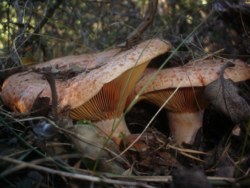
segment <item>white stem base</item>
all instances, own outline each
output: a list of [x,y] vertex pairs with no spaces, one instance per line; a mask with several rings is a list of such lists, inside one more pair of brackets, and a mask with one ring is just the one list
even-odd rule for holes
[[203,121],[203,117],[204,111],[197,111],[199,112],[186,113],[188,112],[183,113],[179,113],[167,112],[167,114],[169,122],[170,131],[175,142],[180,145],[184,142],[185,143],[189,144],[193,144],[194,141],[197,133],[198,131],[202,126]]
[[95,124],[100,130],[102,133],[103,134],[111,137],[115,142],[119,144],[123,136],[129,135],[131,134],[127,127],[124,117],[123,116],[119,118],[105,120],[97,122]]

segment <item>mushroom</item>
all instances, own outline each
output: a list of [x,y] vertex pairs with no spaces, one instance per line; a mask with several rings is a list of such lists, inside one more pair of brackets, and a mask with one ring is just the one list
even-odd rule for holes
[[[83,71],[68,79],[57,79],[55,76],[55,85],[58,97],[58,112],[63,112],[69,110],[69,115],[72,119],[79,120],[85,119],[93,121],[105,134],[110,135],[118,142],[120,141],[119,134],[130,134],[124,119],[123,114],[127,97],[133,89],[136,83],[143,73],[149,62],[154,58],[168,51],[171,47],[170,43],[162,41],[158,39],[151,39],[141,43],[128,50],[122,49],[112,51],[111,55],[107,51],[100,54],[88,55],[90,58],[85,57],[87,61],[79,65]],[[35,100],[39,97],[47,97],[51,98],[51,92],[48,83],[44,80],[42,75],[32,71],[28,71],[13,75],[4,82],[2,89],[2,100],[15,111],[24,112],[30,111]],[[59,74],[62,69],[59,63],[48,62],[35,68],[51,67],[51,71],[55,69]],[[67,71],[72,64],[73,60],[64,64]],[[89,68],[86,64],[91,65],[92,61],[96,65]],[[113,54],[113,51],[118,52]]]
[[224,77],[233,81],[236,82],[244,81],[250,79],[250,67],[245,63],[239,60],[213,59],[198,59],[198,60],[190,62],[183,66],[164,69],[156,73],[157,70],[148,68],[141,80],[137,84],[134,93],[137,93],[144,87],[154,74],[157,74],[154,80],[143,92],[139,99],[144,99],[153,103],[159,106],[162,106],[166,100],[169,100],[164,107],[167,111],[167,115],[171,134],[175,142],[179,144],[185,143],[190,144],[194,142],[197,131],[201,128],[203,121],[203,115],[205,107],[210,103],[205,99],[204,92],[205,86],[219,78],[221,69],[223,65],[230,61],[236,66],[225,69]]

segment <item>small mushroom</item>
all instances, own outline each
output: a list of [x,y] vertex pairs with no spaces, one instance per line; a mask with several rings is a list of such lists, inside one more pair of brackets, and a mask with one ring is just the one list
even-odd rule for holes
[[[199,59],[201,60],[192,61],[183,66],[164,69],[159,72],[154,80],[148,86],[140,97],[140,99],[144,99],[153,103],[159,106],[163,105],[165,101],[169,99],[164,108],[167,109],[167,115],[169,123],[170,131],[175,142],[178,144],[186,143],[191,144],[194,142],[197,131],[201,128],[203,121],[203,115],[205,107],[210,103],[205,99],[204,92],[205,86],[212,82],[220,77],[220,72],[223,65],[230,61],[236,66],[230,67],[226,69],[224,75],[225,79],[230,79],[235,82],[244,81],[250,79],[250,67],[245,63],[239,60],[211,59],[203,60],[205,59]],[[138,93],[146,84],[157,70],[153,69],[147,69],[147,70],[142,78],[137,84],[134,93]]]
[[[65,79],[57,79],[55,75],[55,85],[58,97],[58,112],[69,110],[69,114],[71,118],[78,120],[84,119],[93,121],[105,134],[110,135],[118,142],[120,141],[119,134],[130,134],[123,117],[123,112],[127,98],[144,71],[149,62],[154,58],[168,51],[172,46],[168,43],[155,38],[141,43],[128,50],[122,49],[110,51],[112,55],[108,52],[99,54],[95,54],[89,58],[85,57],[86,61],[79,65],[83,70],[75,76]],[[46,80],[44,80],[42,75],[32,71],[28,71],[13,75],[4,82],[2,89],[2,98],[5,104],[9,106],[14,110],[21,112],[29,112],[36,98],[43,97],[47,97],[51,98],[51,90]],[[58,75],[62,71],[62,67],[59,63],[48,62],[43,65],[36,66],[38,68],[51,67],[51,71],[55,69]],[[67,71],[72,64],[73,59],[68,62],[63,64]],[[92,63],[96,66],[89,67]]]

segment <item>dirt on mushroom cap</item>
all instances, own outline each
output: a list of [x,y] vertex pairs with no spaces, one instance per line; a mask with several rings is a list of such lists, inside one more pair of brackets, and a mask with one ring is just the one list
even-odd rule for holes
[[[5,80],[2,86],[2,94],[1,96],[5,105],[9,106],[12,110],[17,111],[23,113],[29,112],[32,108],[33,104],[37,97],[46,97],[51,98],[51,91],[48,82],[44,79],[42,75],[32,71],[32,69],[36,69],[36,70],[49,68],[54,71],[63,72],[71,71],[72,67],[74,68],[81,69],[82,72],[91,68],[100,66],[108,60],[111,57],[118,53],[121,49],[116,48],[97,53],[93,53],[75,56],[69,56],[57,58],[44,63],[39,64],[35,66],[31,66],[29,71],[18,73],[11,76]],[[59,80],[56,80],[56,85],[57,91],[64,88],[66,84]]]

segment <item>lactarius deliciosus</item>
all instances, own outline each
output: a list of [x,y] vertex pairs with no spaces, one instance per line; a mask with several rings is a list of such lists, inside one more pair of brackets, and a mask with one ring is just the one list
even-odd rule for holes
[[[205,107],[210,103],[205,99],[204,92],[205,86],[219,78],[221,69],[227,62],[232,62],[235,66],[226,68],[224,74],[224,79],[230,79],[234,82],[241,82],[250,79],[250,67],[245,63],[239,60],[215,59],[199,59],[201,60],[192,61],[183,66],[173,68],[169,68],[161,70],[139,98],[144,99],[153,103],[159,106],[163,105],[166,100],[169,100],[164,108],[167,109],[167,115],[171,134],[175,142],[178,144],[186,143],[191,144],[193,143],[198,130],[201,128],[203,121],[203,115]],[[136,84],[135,93],[138,93],[158,70],[153,69],[147,69],[142,79]]]
[[[52,61],[33,67],[33,69],[42,69],[50,67],[59,75],[68,71],[72,68],[79,67],[80,71],[71,77],[62,79],[55,76],[55,82],[58,98],[58,104],[57,109],[58,113],[68,110],[71,118],[78,120],[84,119],[93,121],[105,134],[110,135],[112,134],[112,138],[119,143],[119,134],[129,134],[123,115],[126,101],[128,96],[133,89],[136,83],[143,73],[149,62],[154,58],[168,51],[171,47],[170,43],[156,39],[152,39],[143,42],[127,50],[121,48],[115,49],[100,53],[94,54],[84,55],[79,64],[74,63],[74,58],[66,59],[64,63],[60,59]],[[47,97],[51,99],[51,90],[48,83],[41,74],[35,72],[31,70],[10,76],[4,83],[2,87],[2,98],[5,104],[14,110],[22,113],[30,111],[35,100],[40,97]]]

